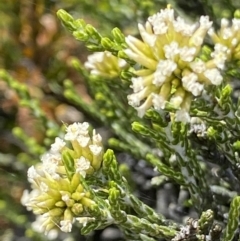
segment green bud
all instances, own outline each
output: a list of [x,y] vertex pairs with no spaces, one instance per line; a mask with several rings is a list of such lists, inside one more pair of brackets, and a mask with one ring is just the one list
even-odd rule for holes
[[56,208],[57,207],[60,207],[61,208],[66,206],[65,202],[63,201],[59,201],[55,203]]
[[72,211],[68,208],[64,211],[64,220],[72,220],[73,219],[73,215]]
[[57,217],[62,215],[64,211],[64,209],[57,207],[58,208],[54,208],[52,209],[48,212],[51,217]]
[[[163,119],[164,115],[164,113],[161,114],[157,111],[153,109],[150,109],[145,113],[145,117],[150,119],[155,122],[162,127],[166,127],[168,124],[167,117],[165,121],[164,117]],[[165,113],[166,116],[168,114],[166,113]]]
[[147,129],[149,128],[147,128],[138,122],[133,122],[132,125],[132,130],[142,135],[146,136],[150,136],[151,134],[149,130]]
[[116,42],[122,44],[120,43],[125,43],[125,37],[124,35],[119,28],[115,27],[112,31],[112,34]]
[[227,101],[230,96],[232,92],[232,87],[228,84],[222,89],[221,94],[221,96],[220,97],[222,101]]
[[74,20],[76,21],[74,22],[76,27],[78,28],[76,29],[84,29],[86,25],[86,22],[82,19],[76,19],[78,20]]
[[99,45],[95,44],[86,44],[86,46],[89,51],[96,52],[104,51],[103,47]]
[[52,199],[49,199],[42,202],[40,202],[36,205],[40,208],[51,209],[55,204],[56,200]]
[[81,200],[81,202],[83,206],[91,208],[91,207],[95,205],[95,202],[92,200],[86,197],[83,197]]
[[210,139],[216,139],[217,135],[217,131],[211,126],[207,129],[207,135],[209,138]]
[[240,202],[240,197],[238,196],[232,200],[230,207],[229,215],[227,225],[224,231],[223,239],[221,240],[226,241],[231,241],[233,238],[235,234],[239,224],[239,216],[240,212],[239,208]]
[[83,192],[84,189],[82,185],[80,184],[79,184],[76,190],[76,192],[80,192],[79,193]]
[[120,196],[120,191],[117,189],[113,187],[109,190],[109,200],[113,201],[111,202],[116,202],[116,201]]
[[76,30],[76,26],[75,26],[73,17],[64,10],[62,9],[61,9],[57,11],[57,15],[58,17],[62,22],[67,29],[72,32]]
[[201,50],[200,59],[204,61],[208,61],[211,57],[212,50],[209,46],[205,45],[204,45]]
[[131,79],[133,76],[133,74],[131,72],[127,71],[121,71],[121,76],[120,74],[121,79],[126,80],[130,83],[131,83]]
[[239,140],[235,142],[234,141],[233,146],[234,150],[239,151],[240,151],[240,140]]
[[82,64],[78,58],[72,57],[71,60],[71,65],[77,70],[81,70],[79,71],[83,70],[83,68]]
[[69,79],[65,79],[63,85],[64,83],[64,87],[68,89],[72,89],[73,87],[73,82]]
[[71,210],[76,216],[80,215],[83,211],[83,205],[79,203],[75,203],[72,207]]
[[84,42],[88,41],[89,40],[89,36],[85,31],[81,30],[78,30],[73,32],[73,36],[78,40]]
[[82,199],[83,196],[84,198],[85,194],[83,193],[75,192],[70,196],[76,201],[78,201]]
[[99,41],[100,42],[102,37],[101,36],[98,32],[92,25],[88,24],[87,24],[85,28],[86,31],[89,35],[90,36],[95,39]]
[[47,210],[42,208],[38,208],[34,207],[33,212],[35,215],[41,215],[47,212]]
[[123,50],[119,50],[121,51],[118,51],[118,56],[119,58],[124,59],[133,64],[134,64],[134,62],[130,60],[129,59],[129,58]]
[[113,159],[114,154],[113,150],[109,149],[108,149],[105,153],[103,157],[103,168],[108,168],[110,166]]
[[12,131],[15,136],[19,138],[20,137],[24,134],[23,130],[19,127],[14,127]]
[[104,37],[101,39],[101,45],[105,48],[103,49],[110,50],[111,50],[114,44],[112,41],[113,40],[108,39],[110,38]]
[[65,202],[67,206],[68,207],[72,207],[75,203],[76,202],[72,199],[70,198],[66,201]]

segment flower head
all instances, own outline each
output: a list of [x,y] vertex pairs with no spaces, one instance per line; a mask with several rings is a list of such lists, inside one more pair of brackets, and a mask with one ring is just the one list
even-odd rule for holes
[[87,62],[85,62],[85,67],[90,70],[92,75],[96,75],[108,78],[113,78],[118,76],[122,69],[124,69],[127,65],[126,61],[117,57],[116,57],[106,50],[105,52],[97,52],[89,56]]
[[42,218],[37,220],[42,220],[41,226],[41,230],[47,233],[58,226],[64,232],[70,232],[73,224],[76,217],[88,215],[88,208],[96,204],[91,198],[89,191],[85,190],[84,186],[81,181],[88,178],[91,174],[99,169],[101,165],[103,154],[102,140],[100,135],[94,130],[92,134],[89,131],[89,124],[85,122],[83,123],[74,123],[66,127],[66,133],[64,139],[56,138],[54,144],[51,145],[50,151],[43,155],[41,159],[42,162],[35,166],[30,167],[28,171],[28,179],[32,186],[32,192],[24,191],[22,199],[22,203],[30,210],[31,210],[37,215],[41,215]]
[[175,120],[180,120],[183,118],[185,122],[190,120],[189,113],[190,104],[185,103],[187,101],[191,102],[191,99],[201,95],[205,85],[218,85],[222,83],[222,78],[220,70],[224,68],[224,64],[226,59],[224,53],[228,50],[217,45],[212,55],[212,59],[207,62],[203,62],[199,57],[203,42],[208,31],[213,25],[208,16],[202,16],[198,23],[191,24],[187,23],[180,17],[174,18],[174,9],[168,8],[150,17],[144,26],[140,24],[138,26],[142,41],[134,37],[130,36],[126,37],[126,42],[128,47],[125,51],[129,58],[140,64],[141,68],[135,69],[133,73],[137,76],[132,78],[132,85],[133,93],[128,96],[128,101],[138,112],[138,116],[143,116],[149,107],[153,107],[157,110],[164,109],[168,101],[178,110]]
[[230,21],[224,18],[221,21],[221,25],[219,31],[215,31],[212,27],[208,32],[210,36],[215,45],[214,52],[212,53],[212,57],[213,57],[215,62],[218,64],[219,68],[224,68],[224,65],[225,61],[229,61],[232,59],[234,60],[239,59],[240,53],[239,51],[240,47],[240,36],[239,32],[240,28],[240,19],[234,18],[233,17],[232,22],[230,25]]

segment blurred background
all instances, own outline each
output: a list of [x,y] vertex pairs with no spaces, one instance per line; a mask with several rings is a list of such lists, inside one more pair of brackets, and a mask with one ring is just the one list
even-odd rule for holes
[[[85,238],[80,235],[77,229],[69,235],[63,234],[53,234],[47,237],[37,232],[37,225],[31,225],[36,218],[21,205],[21,197],[24,190],[29,188],[26,177],[28,168],[40,160],[40,156],[48,149],[52,141],[61,129],[61,123],[67,123],[89,121],[97,128],[110,135],[106,123],[100,122],[79,105],[70,102],[63,94],[64,90],[64,84],[67,79],[71,80],[76,91],[85,103],[92,104],[93,96],[89,93],[85,78],[71,66],[71,60],[74,56],[82,62],[86,60],[89,53],[82,43],[76,41],[62,26],[56,15],[56,10],[63,8],[77,18],[83,18],[86,22],[91,24],[104,36],[109,36],[111,30],[115,27],[120,28],[125,35],[138,35],[137,23],[146,21],[147,17],[155,13],[168,4],[172,4],[178,13],[190,19],[195,19],[202,15],[207,14],[218,23],[221,17],[232,17],[233,13],[239,6],[233,1],[177,0],[179,1],[149,0],[65,0],[0,0],[0,68],[7,70],[8,76],[4,78],[0,76],[0,237],[1,241],[55,240],[122,240],[121,234],[114,228],[106,231],[93,234]],[[155,190],[151,190],[151,194],[148,201],[153,206],[156,201]],[[21,85],[27,86],[29,90],[29,96],[22,96]],[[127,159],[126,163],[131,166],[131,157],[126,157],[126,153],[121,153],[123,159]],[[142,183],[151,172],[145,167],[150,172],[142,174]],[[146,165],[142,162],[137,162],[140,167]],[[133,171],[138,172],[142,168]]]

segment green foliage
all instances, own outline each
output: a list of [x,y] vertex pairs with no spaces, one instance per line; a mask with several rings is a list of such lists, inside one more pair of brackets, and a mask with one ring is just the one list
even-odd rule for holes
[[[0,117],[2,132],[0,139],[3,144],[0,150],[0,169],[1,175],[0,206],[1,222],[6,223],[7,231],[1,230],[0,239],[6,240],[7,233],[19,227],[27,238],[33,240],[46,240],[51,237],[40,234],[31,226],[32,219],[19,203],[24,189],[29,188],[27,181],[27,168],[37,164],[40,177],[32,178],[29,170],[28,177],[34,189],[42,183],[50,188],[45,195],[33,198],[26,207],[33,209],[35,215],[44,214],[48,217],[43,226],[46,232],[57,229],[58,240],[63,240],[64,236],[59,229],[65,232],[72,231],[72,224],[90,239],[96,230],[103,229],[115,224],[122,232],[126,240],[146,241],[163,240],[220,240],[227,241],[236,240],[239,235],[240,156],[240,136],[239,58],[240,40],[239,33],[235,33],[236,45],[222,37],[225,29],[233,31],[233,27],[221,23],[222,18],[239,18],[239,4],[232,1],[168,1],[179,15],[194,22],[201,15],[208,15],[217,31],[205,38],[208,29],[200,29],[198,37],[202,37],[203,43],[196,47],[193,35],[182,40],[180,32],[174,32],[176,43],[187,41],[198,49],[197,53],[191,61],[180,60],[175,70],[165,76],[170,78],[161,87],[150,85],[146,92],[142,91],[152,80],[164,54],[162,42],[152,42],[153,26],[144,30],[139,27],[141,38],[136,30],[137,22],[141,23],[160,9],[166,8],[166,1],[82,1],[80,5],[78,1],[63,0],[59,3],[42,1],[27,2],[23,3],[12,1],[6,4],[0,4],[0,15],[3,20],[0,26],[3,37],[0,41],[0,88],[0,96],[3,101],[0,107]],[[155,176],[151,181],[159,190],[166,184],[172,184],[180,190],[185,190],[189,195],[182,204],[185,210],[195,210],[194,220],[189,215],[186,223],[159,213],[152,207],[141,200],[137,195],[135,180],[131,175],[131,167],[118,164],[125,161],[113,153],[127,153],[136,160],[143,160],[155,170]],[[47,169],[42,169],[44,156],[56,137],[63,138],[65,129],[73,122],[83,122],[88,121],[93,128],[105,128],[108,137],[103,140],[103,146],[112,148],[100,153],[101,159],[89,146],[102,141],[93,140],[84,147],[72,139],[65,149],[60,151],[60,163],[56,172],[62,177],[57,181],[49,174]],[[184,78],[190,76],[191,64],[202,62],[207,69],[216,71],[222,79],[211,81],[202,73],[198,75],[200,81],[195,89],[188,83],[183,83]],[[221,57],[217,65],[214,61],[215,47],[219,44],[229,47],[229,51],[221,52],[224,56],[224,68],[218,67]],[[91,163],[90,167],[78,167],[76,163],[80,154]],[[164,97],[164,104],[157,108],[150,93]],[[141,78],[145,81],[138,92],[134,87],[134,80]],[[55,111],[64,103],[64,115],[59,114]],[[77,240],[81,236],[73,231],[67,234]],[[57,29],[48,29],[45,17]],[[87,51],[95,52],[85,63]],[[26,110],[31,129],[24,118]],[[71,33],[73,37],[64,31],[59,22]],[[134,103],[134,96],[139,97],[139,104]],[[169,29],[167,41],[173,37]],[[70,107],[76,111],[72,113]]]

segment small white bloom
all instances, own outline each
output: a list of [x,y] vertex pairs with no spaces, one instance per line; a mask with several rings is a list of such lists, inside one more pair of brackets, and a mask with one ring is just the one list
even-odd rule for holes
[[199,74],[204,72],[206,70],[206,66],[204,62],[202,60],[198,60],[196,61],[195,61],[191,63],[190,64],[191,69],[196,73],[200,73]]
[[166,33],[168,29],[169,23],[173,21],[174,17],[174,10],[172,9],[163,9],[165,10],[161,10],[161,12],[154,15],[148,18],[148,21],[152,24],[154,33],[157,34],[164,34]]
[[224,40],[226,40],[232,37],[233,37],[234,33],[231,28],[225,28],[222,32],[222,36]]
[[216,57],[214,55],[219,53],[226,52],[227,52],[228,48],[228,47],[222,44],[218,43],[216,43],[214,47],[214,51],[211,55],[211,57]]
[[177,17],[177,18],[174,22],[173,20],[173,25],[176,32],[180,33],[184,36],[191,37],[193,33],[196,28],[197,25],[195,24],[190,25],[186,23],[185,22],[183,18],[179,17]]
[[138,93],[134,93],[132,94],[127,96],[128,102],[128,104],[134,107],[138,107],[140,104],[141,98],[140,100],[139,95]]
[[238,39],[237,38],[233,38],[231,41],[231,43],[232,47],[236,47],[236,46],[238,43]]
[[216,68],[212,68],[214,69],[209,69],[204,72],[204,76],[214,85],[220,85],[222,82],[223,78],[218,69]]
[[152,82],[155,86],[159,87],[162,86],[166,79],[166,76],[164,75],[163,74],[161,71],[157,70],[156,71],[154,74],[153,82]]
[[66,130],[65,140],[72,140],[70,141],[76,140],[79,135],[87,135],[88,133],[89,124],[86,122],[82,123],[74,123],[68,126]]
[[58,165],[60,163],[61,159],[61,154],[59,153],[44,153],[46,154],[42,155],[41,160],[43,164],[43,166],[48,165],[50,163],[52,163]]
[[81,156],[80,158],[76,160],[76,172],[80,173],[84,178],[86,176],[86,172],[90,167],[90,161],[85,158],[86,157]]
[[165,99],[161,96],[156,94],[152,94],[153,98],[152,101],[153,105],[156,110],[164,109],[166,103]]
[[238,19],[234,18],[233,20],[232,18],[232,27],[235,32],[238,32],[240,29],[240,19]]
[[192,133],[192,132],[197,134],[197,136],[201,136],[201,137],[205,136],[207,128],[206,125],[200,118],[196,117],[192,117],[190,121],[190,131],[188,132]]
[[197,82],[198,78],[198,77],[195,73],[191,73],[187,75],[182,78],[183,87],[188,91],[192,93],[195,97],[196,96],[200,95],[203,89],[203,85]]
[[164,45],[163,49],[164,49],[165,56],[168,60],[169,59],[173,60],[176,55],[179,54],[179,46],[177,42],[174,41],[169,44],[167,45]]
[[65,193],[65,194],[62,195],[62,199],[64,202],[68,202],[70,200],[70,196],[69,195]]
[[212,23],[210,20],[209,22],[209,16],[201,16],[199,21],[200,23],[200,28],[202,28],[208,30],[210,27],[211,29]]
[[97,219],[90,217],[79,217],[75,219],[80,223],[80,225],[81,223],[84,228],[87,224],[87,223],[92,222],[93,222]]
[[57,153],[61,151],[66,144],[61,138],[57,137],[56,136],[55,141],[51,146],[51,151],[55,153]]
[[90,140],[90,137],[81,135],[77,137],[77,142],[78,142],[80,146],[84,148],[85,147],[89,144]]
[[221,28],[223,29],[229,26],[229,20],[225,18],[222,18],[221,21]]
[[182,96],[178,95],[176,96],[171,97],[170,102],[174,107],[175,108],[179,108],[182,103],[184,99]]
[[51,178],[58,179],[60,177],[58,173],[57,174],[57,169],[61,159],[61,155],[58,153],[56,154],[48,153],[44,155],[43,155],[41,159],[42,161],[42,165],[41,167],[43,171],[51,175],[53,177]]
[[219,69],[223,69],[225,66],[225,61],[227,60],[227,56],[230,52],[230,51],[227,46],[223,45],[219,43],[218,43],[216,44],[215,44],[214,48],[214,52],[211,53],[211,57],[212,57],[214,62]]
[[100,154],[102,150],[102,147],[97,145],[89,145],[89,148],[91,152],[94,156],[96,156]]
[[61,221],[60,222],[60,227],[61,231],[66,232],[71,232],[72,228],[72,222],[69,220],[63,220]]
[[186,47],[181,48],[180,51],[180,57],[183,61],[190,62],[194,59],[196,53],[196,49],[195,47],[191,47],[191,48],[184,46]]
[[173,72],[176,69],[177,65],[174,61],[170,60],[160,60],[157,66],[157,71],[159,71],[165,76],[170,76]]
[[148,96],[151,92],[152,91],[148,88],[144,88],[144,89],[136,93],[131,94],[127,96],[128,100],[128,104],[134,107],[135,107],[139,106],[141,101]]
[[79,134],[79,123],[74,123],[70,125],[69,125],[66,130],[67,133],[65,135],[65,140],[76,140]]
[[33,180],[39,178],[37,177],[41,177],[40,176],[37,172],[34,166],[31,166],[28,170],[28,172],[27,173],[29,182],[32,182]]
[[102,142],[102,138],[100,134],[97,134],[95,129],[94,128],[93,133],[92,140],[93,144],[101,144]]
[[132,85],[130,86],[133,90],[134,93],[138,92],[142,90],[143,90],[144,87],[143,82],[143,78],[141,77],[134,77],[130,80],[132,81]]
[[29,201],[31,197],[29,190],[25,189],[22,194],[21,201],[20,199],[21,204],[25,206]]

